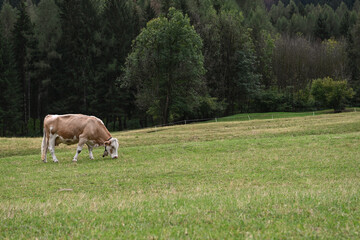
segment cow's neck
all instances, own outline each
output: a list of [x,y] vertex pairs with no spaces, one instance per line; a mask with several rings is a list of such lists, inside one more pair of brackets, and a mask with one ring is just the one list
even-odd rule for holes
[[101,136],[99,136],[98,143],[100,145],[104,145],[104,142],[107,141],[112,138],[111,134],[109,132],[104,125],[104,131],[100,131],[102,132]]

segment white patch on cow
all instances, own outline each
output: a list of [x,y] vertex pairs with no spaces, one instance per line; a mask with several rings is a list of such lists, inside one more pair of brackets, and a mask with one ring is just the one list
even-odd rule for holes
[[55,120],[55,119],[59,117],[59,115],[51,115],[51,118]]
[[111,158],[117,158],[118,156],[118,150],[119,144],[117,139],[116,138],[112,138],[110,141],[110,146],[107,146],[106,148],[108,152],[111,156]]
[[78,144],[76,153],[72,161],[75,162],[77,162],[77,159],[79,154],[82,150],[82,146],[79,146]]
[[58,136],[58,134],[52,134],[50,130],[49,143],[49,144],[48,148],[52,156],[54,162],[58,162],[58,159],[56,158],[55,151],[55,143],[56,139]]
[[43,132],[43,138],[41,148],[42,159],[44,163],[45,162],[46,164],[47,160],[47,152],[46,131],[44,127]]

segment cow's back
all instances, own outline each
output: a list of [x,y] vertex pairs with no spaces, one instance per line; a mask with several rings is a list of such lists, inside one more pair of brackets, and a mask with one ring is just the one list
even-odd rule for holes
[[89,119],[91,121],[88,116],[83,115],[79,114],[68,114],[66,115],[49,115],[45,118],[44,123],[44,128],[51,134],[56,134],[66,139],[70,139],[74,137],[74,136],[79,137],[80,133],[81,135],[85,128],[89,123]]
[[89,139],[94,139],[98,136],[104,134],[104,133],[110,135],[108,131],[101,120],[93,116],[89,116],[80,114],[67,114],[65,115],[49,115],[45,117],[44,122],[44,128],[51,134],[56,134],[60,136],[65,139],[71,139],[75,137],[78,138],[82,134],[86,134]]

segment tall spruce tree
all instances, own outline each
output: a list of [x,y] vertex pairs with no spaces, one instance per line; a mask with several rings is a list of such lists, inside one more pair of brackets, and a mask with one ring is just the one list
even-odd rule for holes
[[[98,14],[93,5],[91,0],[65,0],[60,3],[60,19],[62,34],[58,46],[57,51],[61,56],[61,60],[56,62],[56,78],[51,80],[51,91],[53,106],[52,111],[61,113],[68,112],[77,112],[88,113],[90,101],[89,97],[94,89],[94,81],[96,73],[96,60],[98,52],[98,45],[96,36],[98,35],[99,25]],[[56,101],[61,98],[63,101]]]
[[351,76],[350,84],[356,92],[355,99],[355,105],[359,104],[360,100],[360,43],[360,17],[359,15],[357,22],[353,27],[352,31],[351,32],[348,36],[348,46],[347,50],[348,56],[349,61],[348,66]]
[[[111,121],[115,123],[118,119],[119,123],[117,129],[121,130],[126,123],[126,119],[131,117],[135,107],[130,91],[116,87],[116,80],[122,73],[122,69],[126,58],[131,49],[131,43],[138,33],[140,28],[140,23],[136,5],[132,1],[114,0],[110,0],[105,3],[104,10],[102,14],[102,27],[101,31],[102,43],[102,57],[99,63],[98,68],[99,75],[96,81],[96,91],[93,98],[94,111],[104,118],[106,122]],[[123,117],[124,121],[121,120]]]
[[250,41],[248,41],[249,37],[249,33],[245,29],[243,21],[244,19],[242,12],[234,10],[221,10],[219,17],[220,50],[220,68],[218,69],[220,72],[216,88],[218,91],[219,100],[224,100],[227,106],[226,107],[225,114],[227,115],[235,113],[236,109],[236,96],[238,91],[235,82],[238,82],[238,63],[239,59],[238,52],[247,48],[251,48],[252,46]]
[[328,27],[326,21],[326,16],[322,13],[320,13],[316,21],[316,23],[314,33],[315,38],[321,40],[321,41],[329,38],[330,36],[329,28]]
[[26,11],[26,6],[24,2],[21,2],[19,9],[19,15],[14,27],[13,32],[13,44],[15,61],[18,78],[19,83],[22,87],[21,91],[22,93],[22,120],[23,118],[22,133],[27,135],[28,129],[28,123],[30,116],[30,90],[31,86],[30,77],[28,69],[29,59],[29,48],[31,44],[31,40],[33,33],[33,27],[29,17]]
[[11,6],[8,2],[5,2],[0,12],[0,27],[1,33],[4,35],[2,36],[8,40],[10,40],[12,37],[13,29],[16,21],[17,19],[17,10]]
[[19,134],[19,126],[21,126],[22,106],[20,87],[20,82],[18,81],[13,54],[12,48],[9,40],[5,38],[0,33],[0,87],[1,91],[0,98],[0,136],[8,136],[15,135]]
[[34,88],[36,88],[36,95],[33,95],[33,101],[35,102],[33,112],[34,117],[39,118],[39,129],[42,130],[42,121],[44,117],[49,111],[48,104],[49,100],[48,97],[50,80],[54,78],[53,73],[53,68],[56,69],[54,65],[54,60],[59,59],[59,53],[55,50],[61,35],[59,9],[54,0],[42,0],[36,9],[36,16],[34,20],[34,33],[38,43],[38,51],[34,51],[33,54],[37,54],[34,65],[35,70],[33,76],[35,84]]

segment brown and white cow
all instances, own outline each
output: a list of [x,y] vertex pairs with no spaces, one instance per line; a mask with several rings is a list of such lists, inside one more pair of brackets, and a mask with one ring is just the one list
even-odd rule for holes
[[103,157],[108,155],[109,152],[112,158],[118,158],[118,150],[119,144],[117,139],[113,138],[101,120],[93,116],[88,116],[80,114],[67,114],[65,115],[47,115],[44,120],[44,131],[41,149],[43,162],[47,162],[47,150],[49,149],[54,162],[59,162],[55,155],[55,147],[61,143],[64,143],[68,145],[74,144],[78,144],[76,153],[73,159],[75,163],[85,143],[88,147],[90,159],[94,159],[92,152],[92,148],[100,146],[105,146]]

